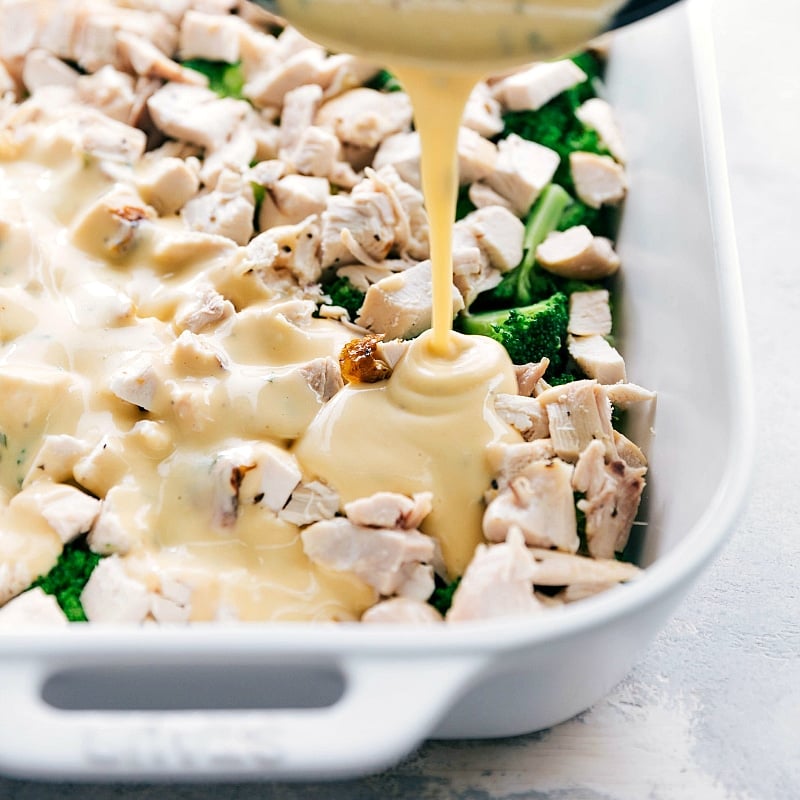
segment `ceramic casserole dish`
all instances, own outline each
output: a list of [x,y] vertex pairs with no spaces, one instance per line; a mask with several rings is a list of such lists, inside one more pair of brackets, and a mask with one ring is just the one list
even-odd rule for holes
[[54,779],[304,779],[339,778],[379,770],[399,760],[427,737],[493,737],[515,735],[554,725],[589,707],[617,683],[669,617],[735,526],[746,491],[753,437],[742,302],[729,209],[707,2],[693,0],[615,35],[607,78],[608,93],[626,135],[631,186],[618,245],[625,267],[619,293],[620,343],[632,380],[659,393],[654,415],[631,421],[633,439],[644,444],[651,462],[639,563],[646,568],[642,579],[535,618],[423,628],[321,624],[250,624],[200,625],[184,628],[77,626],[51,632],[9,631],[0,637],[0,772]]

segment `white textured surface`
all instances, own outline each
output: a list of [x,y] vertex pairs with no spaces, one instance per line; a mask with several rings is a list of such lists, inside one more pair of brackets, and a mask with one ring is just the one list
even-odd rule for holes
[[100,798],[253,800],[261,797],[344,800],[367,798],[426,798],[582,800],[791,800],[800,797],[800,525],[795,505],[800,494],[800,415],[797,411],[796,326],[800,316],[800,257],[795,243],[800,227],[800,74],[797,63],[800,5],[794,0],[715,0],[714,21],[733,203],[758,391],[759,436],[752,499],[730,544],[626,680],[607,698],[585,714],[550,731],[507,741],[428,743],[402,765],[379,777],[330,785],[218,786],[205,788],[184,786],[70,787],[0,779],[1,800],[47,800],[70,797],[94,800]]

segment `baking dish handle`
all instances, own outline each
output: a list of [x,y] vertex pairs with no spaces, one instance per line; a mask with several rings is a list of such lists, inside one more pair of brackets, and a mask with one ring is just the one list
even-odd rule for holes
[[0,710],[0,771],[11,774],[59,779],[100,780],[197,779],[304,779],[345,777],[377,771],[398,761],[423,741],[485,663],[485,657],[400,657],[363,655],[337,664],[345,679],[345,690],[337,702],[325,708],[230,710],[126,711],[66,710],[54,708],[43,699],[42,690],[54,667],[25,659],[8,659],[0,668],[3,689]]

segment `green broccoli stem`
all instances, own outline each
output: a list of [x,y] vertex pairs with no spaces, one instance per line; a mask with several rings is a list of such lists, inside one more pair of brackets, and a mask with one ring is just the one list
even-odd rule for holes
[[543,190],[530,212],[526,224],[523,241],[524,257],[518,268],[515,302],[516,307],[530,305],[534,300],[531,288],[531,275],[535,262],[537,248],[558,226],[563,213],[572,201],[570,194],[558,184],[550,184]]

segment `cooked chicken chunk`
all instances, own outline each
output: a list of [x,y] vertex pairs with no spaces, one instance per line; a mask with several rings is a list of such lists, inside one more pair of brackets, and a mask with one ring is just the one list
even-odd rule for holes
[[88,543],[92,551],[104,555],[116,554],[123,556],[142,545],[149,532],[147,508],[147,502],[140,489],[133,484],[120,484],[111,487],[103,500],[98,517],[88,537]]
[[560,61],[538,63],[524,70],[515,73],[497,83],[494,88],[494,96],[510,110],[538,109],[561,92],[586,80],[587,76],[572,60],[565,59]]
[[44,479],[59,483],[63,483],[72,478],[73,468],[78,459],[85,455],[88,449],[88,445],[84,440],[65,434],[44,435],[42,443],[34,458],[22,484],[23,488],[33,482]]
[[13,498],[16,507],[27,510],[33,515],[40,516],[55,531],[63,545],[67,544],[83,533],[87,533],[92,527],[99,513],[101,504],[99,500],[70,485],[53,483],[46,481],[37,481],[27,487]]
[[585,493],[585,498],[578,502],[578,508],[586,514],[586,534],[589,551],[595,558],[613,558],[615,553],[622,551],[627,543],[631,527],[635,519],[644,485],[645,468],[631,468],[625,462],[615,458],[608,460],[602,442],[592,442],[581,454],[576,465],[573,480],[574,490]]
[[573,466],[557,458],[550,461],[534,460],[502,490],[488,505],[484,514],[483,527],[484,534],[489,541],[504,541],[512,527],[520,528],[528,545],[544,547],[554,547],[571,552],[577,551],[579,543],[572,483]]
[[379,492],[370,496],[351,501],[344,506],[345,513],[350,520],[357,525],[366,527],[411,529],[418,528],[422,521],[432,509],[432,492],[417,493],[412,497],[392,492]]
[[45,593],[42,589],[38,587],[27,591],[13,599],[0,608],[0,629],[5,628],[53,627],[66,626],[68,621],[54,596]]
[[94,623],[143,623],[150,611],[151,595],[145,584],[129,575],[120,556],[113,555],[100,561],[92,573],[80,596],[80,601],[88,620]]
[[296,487],[287,503],[278,513],[279,518],[296,525],[303,526],[323,520],[333,518],[339,510],[340,500],[338,493],[319,481],[311,481],[307,483],[302,483]]
[[495,171],[498,155],[498,149],[493,143],[473,130],[462,126],[459,131],[457,145],[459,181],[463,185],[482,180]]
[[526,441],[545,438],[549,436],[549,426],[547,413],[545,407],[535,398],[521,395],[497,394],[495,398],[495,409],[500,417],[519,432]]
[[542,379],[550,363],[549,358],[543,358],[540,362],[516,365],[514,367],[517,378],[518,388],[518,393],[525,397],[529,397],[533,396],[537,385]]
[[394,597],[382,601],[368,609],[361,617],[361,622],[382,624],[387,623],[416,624],[442,623],[442,617],[437,610],[427,603],[405,597]]
[[313,215],[320,215],[325,210],[330,192],[329,182],[326,178],[292,174],[283,177],[267,188],[259,213],[259,230],[266,231],[275,226],[296,224]]
[[613,205],[618,203],[625,197],[627,190],[627,181],[624,168],[610,157],[584,152],[572,152],[570,156],[570,167],[577,195],[582,201],[593,208],[597,208],[607,204]]
[[641,570],[634,565],[613,559],[593,558],[540,548],[531,548],[530,552],[534,561],[533,583],[538,586],[559,586],[604,584],[609,585],[634,579],[641,574]]
[[511,270],[521,262],[523,251],[522,244],[524,233],[524,226],[518,217],[503,207],[495,205],[482,208],[472,212],[459,221],[456,226],[466,228],[475,238],[480,249],[486,256],[492,266],[503,272]]
[[52,85],[75,86],[81,74],[43,49],[36,49],[29,52],[25,58],[22,73],[22,81],[28,92],[32,94],[42,86]]
[[548,389],[536,398],[547,410],[550,432],[554,447],[559,457],[570,462],[575,462],[578,457],[593,440],[598,440],[604,447],[609,456],[613,455],[613,431],[611,423],[611,406],[602,386],[593,380],[581,380]]
[[[413,267],[383,279],[370,286],[356,322],[357,324],[376,332],[384,333],[387,338],[412,338],[431,326],[431,293],[432,277],[430,261],[423,261]],[[463,300],[457,289],[453,286],[453,316],[463,307]]]
[[616,160],[622,163],[626,162],[626,153],[624,145],[612,108],[606,100],[599,98],[590,98],[575,110],[575,115],[583,124],[597,132],[600,142],[611,154]]
[[162,216],[173,214],[180,210],[199,190],[199,179],[197,174],[184,159],[167,157],[150,162],[142,174],[137,177],[136,186],[142,198]]
[[509,444],[502,442],[496,442],[487,446],[486,456],[499,490],[504,490],[513,479],[523,474],[526,468],[535,461],[551,462],[556,456],[550,438],[538,439],[527,442]]
[[510,203],[514,212],[520,216],[527,215],[532,205],[542,191],[551,181],[560,161],[559,155],[554,151],[537,143],[523,139],[514,133],[499,142],[497,148],[497,158],[494,168],[485,178],[487,184]]
[[607,335],[611,333],[612,325],[612,319],[609,301],[609,293],[606,289],[574,292],[569,295],[569,311],[568,332],[576,336]]
[[582,225],[570,228],[564,232],[554,231],[536,249],[537,262],[543,269],[563,277],[581,280],[595,280],[604,278],[613,274],[619,269],[620,259],[614,251],[610,240],[604,237],[594,236],[588,227]]
[[575,336],[569,335],[567,341],[568,350],[570,354],[584,373],[590,378],[596,379],[600,384],[612,384],[624,382],[626,378],[626,373],[624,360],[620,354],[604,337],[599,335],[585,336]]
[[280,107],[286,94],[297,87],[314,82],[323,68],[325,54],[322,48],[310,47],[295,53],[287,58],[275,59],[270,67],[254,73],[245,84],[243,93],[257,108],[270,107]]
[[253,219],[255,204],[252,188],[240,175],[230,170],[224,170],[212,191],[197,196],[187,202],[181,210],[181,216],[188,228],[194,231],[224,236],[241,245],[247,244],[253,232]]
[[179,51],[182,59],[191,59],[198,58],[231,63],[237,62],[240,57],[240,37],[247,28],[237,16],[231,15],[205,13],[191,8],[183,15],[180,26]]
[[316,115],[315,124],[329,129],[344,143],[369,148],[375,148],[387,137],[409,129],[412,117],[411,101],[404,92],[387,93],[365,88],[357,88],[343,93],[329,100],[322,105]]
[[454,622],[526,615],[539,612],[543,607],[534,596],[532,587],[533,563],[521,533],[513,529],[505,543],[492,545],[479,545],[454,594],[452,605],[446,615],[446,622]]
[[201,86],[206,86],[208,82],[204,76],[196,71],[183,67],[168,57],[152,43],[143,37],[122,32],[117,35],[117,41],[120,52],[129,63],[134,73],[143,77]]
[[480,81],[474,87],[467,101],[462,120],[462,125],[473,130],[488,139],[500,133],[503,129],[503,123],[500,104],[492,95],[490,88],[485,81]]
[[402,179],[415,187],[421,187],[420,167],[421,145],[418,131],[411,132],[401,132],[385,138],[380,145],[373,159],[373,166],[377,171],[386,166],[393,166]]
[[352,572],[385,596],[393,595],[409,576],[403,571],[405,565],[417,563],[429,563],[434,557],[434,540],[414,530],[402,530],[361,527],[344,518],[338,517],[315,523],[302,531],[301,536],[306,555],[314,562],[335,570]]
[[655,392],[632,383],[620,383],[612,385],[606,387],[606,393],[612,405],[622,410],[626,410],[635,404],[654,400],[656,396]]

